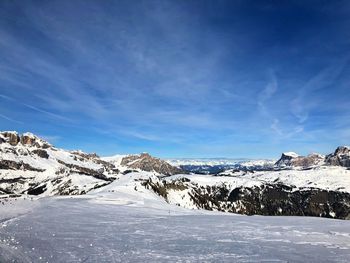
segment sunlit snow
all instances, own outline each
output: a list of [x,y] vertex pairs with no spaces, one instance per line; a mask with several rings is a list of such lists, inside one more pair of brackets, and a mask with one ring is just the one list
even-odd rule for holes
[[350,255],[350,221],[302,217],[280,217],[246,216],[199,210],[190,210],[168,204],[158,196],[150,192],[131,192],[126,182],[124,191],[121,183],[87,195],[75,197],[50,197],[37,200],[20,200],[8,202],[0,208],[1,219],[0,232],[0,262],[7,262],[13,260],[17,262],[272,262],[348,262]]

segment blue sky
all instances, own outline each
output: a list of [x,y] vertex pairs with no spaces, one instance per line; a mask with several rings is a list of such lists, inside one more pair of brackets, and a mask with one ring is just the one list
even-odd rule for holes
[[282,151],[295,151],[301,154],[312,152],[329,153],[338,145],[350,144],[350,136],[350,1],[173,1],[0,1],[0,130],[30,131],[46,138],[58,147],[95,152],[101,155],[146,152],[162,157],[278,157]]

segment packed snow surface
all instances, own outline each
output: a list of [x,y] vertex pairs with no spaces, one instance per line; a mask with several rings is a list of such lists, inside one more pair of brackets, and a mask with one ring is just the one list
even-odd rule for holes
[[[199,210],[190,210],[167,204],[163,199],[149,191],[139,188],[139,182],[134,180],[136,175],[132,174],[103,188],[94,191],[84,196],[68,197],[48,197],[37,200],[13,200],[0,206],[0,262],[169,262],[348,262],[350,257],[350,221],[329,219],[302,217],[279,217],[247,216]],[[144,174],[146,178],[153,174]]]

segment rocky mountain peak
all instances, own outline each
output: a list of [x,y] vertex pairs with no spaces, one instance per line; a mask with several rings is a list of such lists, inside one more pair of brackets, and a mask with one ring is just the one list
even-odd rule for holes
[[122,159],[120,164],[124,166],[126,166],[133,169],[139,169],[145,171],[153,171],[162,174],[167,175],[171,175],[183,173],[181,169],[171,165],[165,161],[158,158],[156,158],[147,153],[142,153],[138,155],[130,155],[123,158]]
[[275,166],[282,168],[281,167],[291,166],[292,160],[293,159],[299,157],[299,155],[293,152],[283,152],[279,160],[275,163]]
[[350,147],[346,146],[340,146],[335,150],[335,154],[340,155],[344,155],[342,154],[349,155],[350,155]]
[[30,146],[40,148],[47,148],[52,147],[52,145],[48,143],[48,142],[29,132],[27,132],[21,135],[19,135],[19,133],[15,131],[2,131],[4,132],[0,132],[0,143],[8,143],[13,146],[18,146],[16,145],[20,144],[24,146]]
[[346,146],[339,146],[333,153],[326,156],[326,160],[325,161],[327,165],[340,166],[350,167],[350,147]]
[[287,153],[282,153],[281,157],[275,164],[275,166],[279,168],[294,167],[299,167],[306,168],[314,166],[323,164],[324,162],[324,156],[316,153],[309,154],[308,156],[300,156],[297,154],[293,152],[289,152]]

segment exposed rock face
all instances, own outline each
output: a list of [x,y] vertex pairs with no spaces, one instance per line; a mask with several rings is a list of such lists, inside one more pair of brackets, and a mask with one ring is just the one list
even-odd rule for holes
[[317,154],[314,153],[307,156],[300,156],[293,159],[292,160],[292,166],[294,166],[306,168],[323,164],[324,160],[325,157],[323,155]]
[[2,140],[3,142],[7,142],[11,145],[15,146],[16,145],[20,142],[20,138],[17,132],[11,131],[4,131],[6,132],[1,132],[1,133],[3,139]]
[[319,154],[314,153],[307,156],[300,156],[295,153],[283,153],[281,157],[274,165],[278,168],[290,168],[295,167],[308,168],[313,166],[320,165],[324,163],[324,156]]
[[337,148],[334,153],[327,155],[326,158],[325,162],[327,165],[342,166],[346,167],[350,167],[350,147],[345,146],[341,146]]
[[46,150],[41,149],[38,149],[31,151],[39,156],[39,157],[47,159],[49,158],[49,156]]
[[126,166],[132,169],[138,169],[151,172],[154,171],[161,174],[166,175],[172,175],[177,174],[184,173],[184,171],[167,163],[167,162],[157,158],[153,157],[147,153],[143,153],[139,155],[132,155],[124,157],[121,162],[121,165]]

